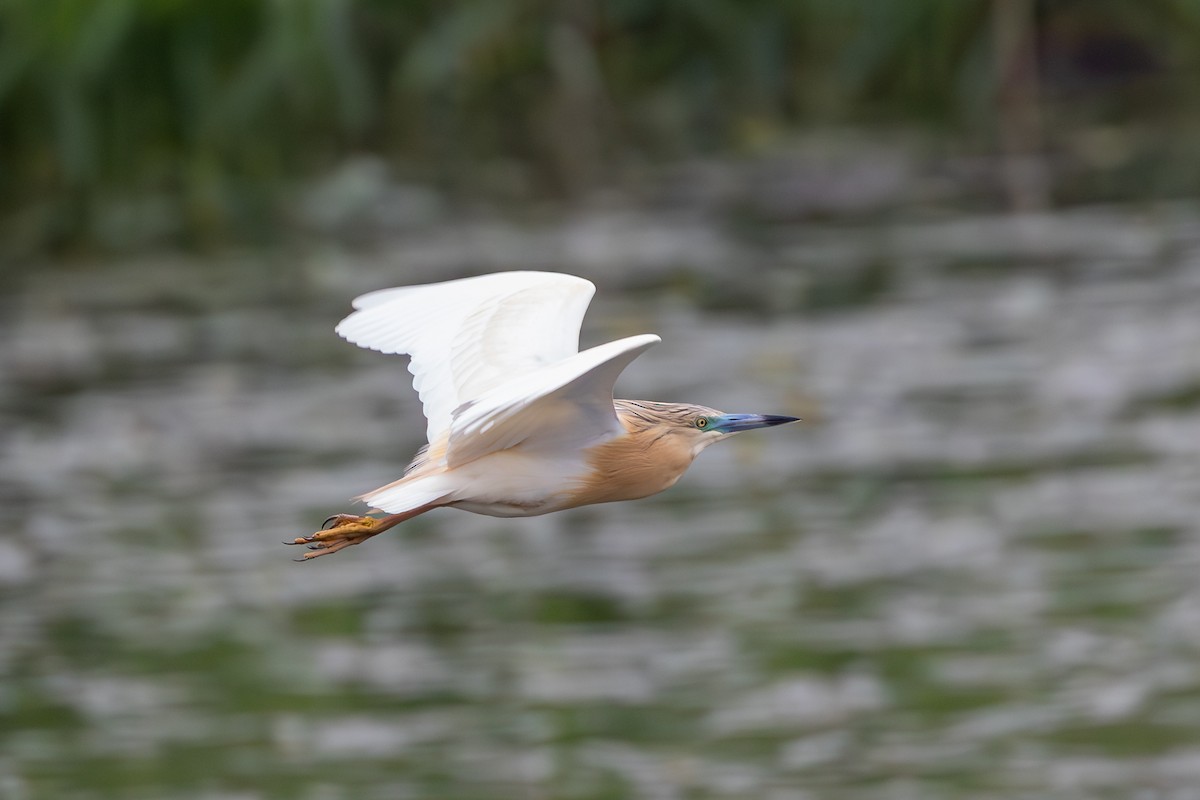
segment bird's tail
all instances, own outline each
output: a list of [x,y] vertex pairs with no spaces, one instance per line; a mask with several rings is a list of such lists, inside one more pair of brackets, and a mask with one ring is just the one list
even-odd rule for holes
[[392,514],[404,513],[425,506],[436,505],[449,496],[449,488],[439,476],[429,476],[413,477],[407,476],[394,482],[354,498],[368,504],[373,508]]

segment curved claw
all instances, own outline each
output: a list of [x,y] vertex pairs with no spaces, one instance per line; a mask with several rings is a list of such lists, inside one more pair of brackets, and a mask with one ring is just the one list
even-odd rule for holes
[[380,517],[366,515],[340,514],[331,515],[322,524],[320,530],[308,536],[297,537],[293,540],[283,542],[288,545],[306,545],[311,552],[305,553],[301,560],[305,561],[338,552],[347,547],[356,545],[408,519],[436,507],[431,504],[407,512]]
[[341,513],[332,515],[325,520],[318,531],[308,536],[301,536],[283,543],[287,545],[304,545],[310,552],[295,560],[308,561],[316,557],[331,554],[352,545],[357,544],[376,533],[374,529],[378,524],[378,520],[374,518]]

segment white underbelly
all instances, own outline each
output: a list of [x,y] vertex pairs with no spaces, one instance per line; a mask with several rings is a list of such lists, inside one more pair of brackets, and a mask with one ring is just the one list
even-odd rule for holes
[[507,450],[491,454],[445,473],[455,485],[448,505],[478,514],[501,517],[519,517],[540,515],[561,509],[569,505],[570,498],[579,488],[588,468],[578,455],[555,457],[522,455],[519,450]]

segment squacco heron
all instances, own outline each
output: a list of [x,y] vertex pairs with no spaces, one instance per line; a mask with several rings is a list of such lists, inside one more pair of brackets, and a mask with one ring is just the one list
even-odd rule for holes
[[638,356],[661,339],[651,334],[632,336],[577,352],[581,321],[596,288],[590,281],[565,274],[514,271],[434,284],[379,290],[353,300],[354,311],[338,325],[335,332],[356,345],[388,354],[407,354],[427,423],[427,444],[418,451],[402,478],[356,498],[386,516],[333,515],[319,531],[286,543],[309,546],[301,561],[335,553],[435,508],[450,507],[497,517],[533,516],[590,504],[643,498],[672,487],[704,448],[735,433],[798,421],[790,416],[724,413],[701,405],[613,399],[615,379]]

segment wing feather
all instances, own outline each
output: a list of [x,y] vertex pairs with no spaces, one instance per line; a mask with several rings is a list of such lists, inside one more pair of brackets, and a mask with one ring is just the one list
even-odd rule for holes
[[452,468],[489,453],[523,444],[536,446],[546,451],[576,451],[622,431],[613,406],[613,387],[618,376],[637,356],[662,339],[654,334],[643,334],[597,346],[553,364],[511,379],[454,412],[445,458],[447,466]]
[[589,280],[563,274],[515,271],[420,286],[386,289],[362,295],[353,301],[354,311],[337,326],[336,333],[359,346],[389,354],[410,354],[409,368],[427,420],[427,438],[430,443],[450,432],[454,410],[506,382],[577,355],[580,324],[596,288]]

